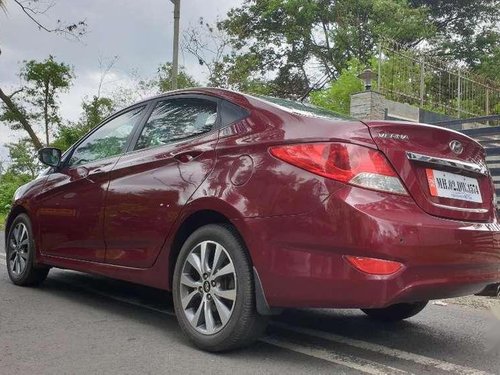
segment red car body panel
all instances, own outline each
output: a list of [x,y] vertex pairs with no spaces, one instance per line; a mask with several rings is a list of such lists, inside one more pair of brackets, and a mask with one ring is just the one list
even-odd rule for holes
[[[59,172],[40,177],[18,192],[11,217],[22,210],[29,214],[34,227],[38,263],[89,272],[169,290],[176,253],[172,250],[178,231],[190,217],[202,211],[213,212],[225,218],[238,230],[246,244],[262,285],[267,303],[272,307],[381,307],[400,302],[411,302],[476,293],[488,284],[500,280],[500,231],[492,201],[491,178],[478,176],[483,197],[483,204],[460,202],[428,196],[421,166],[412,164],[403,152],[412,151],[452,159],[447,143],[454,138],[463,142],[465,151],[460,160],[484,164],[484,152],[476,142],[460,134],[437,128],[387,122],[372,122],[365,124],[359,121],[306,116],[249,96],[218,89],[195,89],[172,93],[204,95],[229,101],[247,110],[248,116],[227,126],[188,140],[151,149],[134,151],[98,163],[106,171],[90,184],[83,176],[98,165],[85,166],[88,171]],[[313,142],[348,142],[382,151],[399,175],[410,195],[400,195],[375,191],[353,186],[314,174],[278,159],[270,154],[269,147],[283,144]],[[346,255],[369,257],[398,261],[404,265],[398,273],[387,276],[370,275],[358,270],[345,260]],[[409,142],[379,137],[379,132],[407,134]]]

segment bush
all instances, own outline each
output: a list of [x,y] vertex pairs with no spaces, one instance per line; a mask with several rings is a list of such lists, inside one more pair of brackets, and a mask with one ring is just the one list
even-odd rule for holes
[[11,172],[7,172],[0,177],[0,214],[7,214],[10,209],[15,191],[22,185],[26,183],[31,180],[31,176],[20,174],[15,174]]

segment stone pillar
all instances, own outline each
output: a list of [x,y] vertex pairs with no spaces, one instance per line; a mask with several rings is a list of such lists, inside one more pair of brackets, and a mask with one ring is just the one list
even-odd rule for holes
[[351,95],[350,110],[350,115],[355,118],[361,120],[383,120],[385,117],[385,97],[380,93],[373,91],[365,91],[357,93]]

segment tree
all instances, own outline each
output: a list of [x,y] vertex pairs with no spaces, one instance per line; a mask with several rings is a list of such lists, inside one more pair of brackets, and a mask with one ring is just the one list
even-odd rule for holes
[[224,71],[224,60],[230,47],[230,37],[222,27],[221,22],[216,22],[215,26],[209,24],[204,21],[203,17],[200,17],[197,25],[188,28],[184,33],[183,49],[194,56],[198,61],[201,66],[205,67],[208,73],[208,85],[216,87],[224,87],[226,83]]
[[[172,84],[172,64],[169,62],[159,66],[157,73],[157,79],[149,82],[150,87],[157,87],[160,92],[166,92],[171,90]],[[180,67],[177,78],[177,87],[180,89],[194,87],[200,86],[191,76],[186,73],[184,67]],[[146,86],[147,84],[145,81],[144,83]]]
[[[227,18],[220,23],[220,27],[230,35],[232,45],[236,52],[230,59],[229,65],[245,77],[251,76],[257,73],[262,77],[270,77],[269,81],[274,85],[274,94],[282,96],[301,96],[311,85],[318,71],[322,74],[326,73],[332,79],[336,79],[352,58],[357,58],[362,63],[367,63],[372,56],[377,39],[382,36],[394,38],[405,44],[413,43],[431,35],[434,29],[429,23],[425,8],[410,8],[405,0],[319,0],[315,1],[303,0],[246,0],[242,6],[229,11]],[[251,66],[245,63],[249,60],[253,62]]]
[[58,34],[73,39],[79,39],[87,33],[87,25],[85,20],[81,20],[73,22],[65,22],[59,19],[58,19],[54,25],[50,25],[46,24],[46,16],[55,4],[55,2],[45,2],[37,0],[0,0],[0,6],[6,13],[8,9],[7,5],[12,3],[20,9],[28,18],[31,21],[39,28],[37,29],[50,33]]
[[[87,25],[85,20],[81,20],[68,23],[58,19],[54,26],[46,24],[46,18],[42,20],[49,12],[51,8],[55,5],[55,2],[44,2],[36,0],[0,0],[0,6],[6,14],[8,10],[7,5],[12,4],[19,7],[24,14],[41,30],[48,33],[52,33],[65,36],[65,37],[78,40],[86,34]],[[4,114],[8,111],[9,122],[17,124],[17,128],[22,128],[27,132],[35,148],[38,149],[42,147],[42,144],[38,138],[29,118],[23,108],[18,106],[13,97],[22,90],[17,90],[8,95],[0,86],[0,99],[4,104]]]
[[354,59],[349,62],[348,67],[342,71],[338,79],[331,84],[328,88],[311,93],[311,102],[316,105],[323,107],[342,114],[349,115],[350,113],[350,95],[363,90],[363,84],[357,76],[363,69],[363,67],[358,60]]
[[19,175],[27,175],[31,179],[35,178],[37,174],[40,170],[40,165],[37,160],[36,156],[36,152],[30,140],[28,139],[23,139],[15,143],[11,143],[7,145],[11,162],[9,166],[9,171]]
[[429,21],[436,30],[435,37],[430,39],[431,52],[437,55],[444,56],[461,61],[469,67],[474,69],[479,66],[485,57],[490,56],[500,45],[499,25],[500,21],[500,2],[496,0],[483,0],[479,1],[461,0],[410,0],[411,7],[426,7]]
[[82,103],[82,113],[79,120],[75,123],[60,126],[57,136],[52,145],[64,151],[68,149],[72,145],[96,126],[100,124],[105,118],[112,114],[115,108],[113,102],[110,98],[94,96],[91,100],[84,100]]
[[71,68],[67,64],[55,62],[53,55],[41,62],[33,60],[23,62],[24,66],[21,68],[20,77],[23,83],[22,87],[5,99],[3,111],[0,115],[0,121],[4,121],[10,124],[13,129],[20,129],[24,128],[28,133],[35,147],[40,148],[41,144],[31,124],[39,124],[43,129],[45,136],[45,142],[48,146],[50,142],[50,134],[54,126],[60,124],[59,105],[57,100],[60,93],[66,91],[70,86],[73,75]]

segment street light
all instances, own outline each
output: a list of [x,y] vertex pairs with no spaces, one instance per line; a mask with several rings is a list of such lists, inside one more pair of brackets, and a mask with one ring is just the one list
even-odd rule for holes
[[367,68],[361,73],[357,76],[360,79],[364,81],[365,89],[366,91],[370,91],[372,87],[372,80],[376,79],[378,77],[377,73],[373,72],[370,68]]
[[172,70],[171,74],[172,82],[172,88],[173,90],[177,89],[178,63],[179,47],[179,32],[180,10],[180,0],[170,0],[174,5],[174,26],[173,45],[173,49]]

